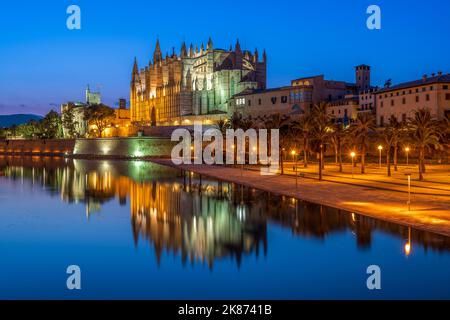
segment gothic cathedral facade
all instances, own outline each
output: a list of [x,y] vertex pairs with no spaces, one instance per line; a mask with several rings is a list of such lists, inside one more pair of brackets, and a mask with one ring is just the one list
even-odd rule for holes
[[243,51],[238,40],[233,51],[233,47],[227,50],[213,48],[213,40],[209,39],[206,50],[203,45],[194,49],[192,43],[188,49],[185,43],[182,44],[180,55],[176,54],[174,48],[170,57],[167,53],[164,60],[158,39],[152,61],[144,68],[139,69],[136,58],[133,66],[130,96],[131,121],[136,125],[145,126],[168,125],[179,125],[193,121],[201,121],[229,116],[233,111],[230,105],[230,101],[233,96],[249,89],[266,89],[266,71],[267,59],[265,51],[261,60],[257,52]]

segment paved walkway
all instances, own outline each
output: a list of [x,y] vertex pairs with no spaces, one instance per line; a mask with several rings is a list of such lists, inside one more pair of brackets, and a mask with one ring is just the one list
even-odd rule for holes
[[450,237],[450,171],[445,167],[430,168],[426,176],[427,181],[419,183],[413,173],[412,179],[411,198],[412,202],[411,211],[408,211],[408,195],[407,178],[404,174],[404,170],[415,169],[402,167],[392,178],[388,178],[382,174],[377,166],[369,165],[366,175],[356,174],[360,168],[355,168],[355,175],[352,180],[351,165],[345,166],[344,173],[339,173],[336,166],[326,166],[324,181],[319,182],[317,178],[317,166],[299,170],[305,175],[296,182],[293,169],[293,164],[286,163],[286,175],[262,176],[257,168],[247,168],[243,171],[239,168],[220,166],[194,165],[185,165],[177,166],[173,165],[170,159],[152,159],[153,162],[195,172],[204,175],[249,186],[267,191],[333,207],[367,216],[445,235]]

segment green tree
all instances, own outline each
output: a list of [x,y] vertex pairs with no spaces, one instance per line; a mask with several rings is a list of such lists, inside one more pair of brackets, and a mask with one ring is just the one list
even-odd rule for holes
[[85,116],[85,120],[91,125],[94,125],[97,129],[97,137],[101,138],[105,130],[111,123],[114,117],[115,111],[111,108],[103,104],[96,105],[92,105],[87,108]]
[[430,109],[423,108],[414,112],[414,117],[409,119],[409,128],[411,141],[415,146],[419,153],[419,180],[423,182],[424,176],[422,175],[426,172],[425,161],[425,152],[433,148],[438,149],[442,147],[440,139],[444,136],[438,121],[434,120],[431,116]]
[[361,113],[363,114],[358,114],[356,121],[352,126],[352,133],[358,142],[360,146],[361,154],[361,173],[364,174],[365,172],[365,158],[367,150],[369,139],[370,134],[374,132],[376,128],[374,115],[366,113]]
[[308,166],[308,158],[310,150],[310,143],[312,136],[312,130],[314,125],[313,121],[313,117],[309,114],[306,114],[301,117],[300,121],[295,124],[294,125],[294,129],[300,137],[302,140],[303,149],[304,163],[304,167],[307,168]]
[[64,129],[64,135],[69,138],[75,138],[79,135],[78,134],[76,130],[78,123],[75,119],[75,115],[73,110],[73,106],[69,105],[63,112],[61,116],[62,121],[62,125]]
[[61,138],[62,136],[62,127],[61,118],[57,112],[53,110],[52,110],[41,120],[40,125],[41,128],[39,134],[41,139],[52,139]]
[[342,149],[347,133],[347,127],[342,123],[335,123],[335,124],[331,126],[331,141],[334,147],[335,155],[335,163],[339,165],[339,172],[343,172],[342,153]]
[[326,111],[327,104],[323,102],[322,103],[315,105],[312,110],[313,124],[312,134],[314,141],[318,148],[319,158],[319,181],[322,181],[323,177],[324,161],[324,155],[325,145],[330,137],[331,131],[331,120]]
[[268,130],[268,146],[271,139],[271,130],[279,130],[279,150],[280,160],[281,174],[284,175],[284,152],[286,147],[289,142],[290,132],[290,128],[289,124],[290,122],[290,118],[279,113],[276,113],[264,118],[263,127]]

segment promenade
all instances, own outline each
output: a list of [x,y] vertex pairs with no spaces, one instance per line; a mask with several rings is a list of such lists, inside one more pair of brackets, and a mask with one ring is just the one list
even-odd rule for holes
[[[236,183],[291,197],[332,207],[367,216],[445,235],[450,237],[450,166],[429,166],[423,182],[418,181],[417,167],[411,166],[400,166],[397,173],[392,166],[393,176],[389,179],[386,175],[386,167],[380,168],[372,163],[367,166],[367,173],[363,175],[359,174],[360,167],[354,168],[354,175],[352,179],[352,165],[344,165],[344,172],[340,174],[337,165],[327,165],[324,172],[323,181],[318,180],[317,165],[311,165],[308,169],[298,166],[299,178],[295,178],[293,167],[294,163],[285,163],[285,175],[262,176],[257,168],[245,167],[243,171],[241,167],[197,165],[188,165],[174,166],[170,159],[151,159],[156,163],[194,172],[203,175]],[[411,172],[411,211],[408,210],[408,183],[407,172]]]

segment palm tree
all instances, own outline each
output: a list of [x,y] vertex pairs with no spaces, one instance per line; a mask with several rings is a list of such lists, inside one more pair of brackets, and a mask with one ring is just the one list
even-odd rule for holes
[[215,126],[222,134],[224,137],[226,134],[226,130],[230,127],[229,122],[229,121],[225,119],[221,119],[217,121],[216,120]]
[[308,166],[308,157],[310,150],[310,142],[312,133],[313,125],[313,118],[310,114],[307,114],[303,115],[299,122],[298,122],[293,125],[293,129],[298,132],[300,137],[303,141],[304,164],[304,167],[307,168]]
[[323,176],[324,160],[324,151],[325,145],[330,135],[331,130],[331,126],[330,119],[326,112],[327,104],[323,102],[314,106],[312,111],[313,123],[313,129],[312,131],[314,139],[319,148],[319,181],[322,181]]
[[386,148],[387,168],[387,173],[388,177],[392,177],[391,168],[391,150],[397,146],[398,146],[398,136],[397,127],[395,121],[390,121],[389,125],[383,129],[382,133],[381,131],[381,136],[384,142]]
[[423,175],[426,171],[425,162],[425,154],[426,150],[430,150],[431,148],[440,149],[441,147],[440,139],[443,137],[443,133],[440,129],[439,123],[431,117],[429,109],[423,108],[414,112],[414,117],[409,119],[409,127],[411,140],[419,152],[419,180],[423,182]]
[[404,122],[399,122],[395,116],[391,116],[389,120],[389,124],[388,126],[391,132],[390,133],[392,136],[393,147],[394,153],[394,170],[398,172],[398,155],[400,143],[404,142],[406,138],[406,126]]
[[243,118],[242,114],[238,112],[234,112],[231,117],[229,121],[229,126],[233,129],[235,130],[240,129],[242,124]]
[[366,113],[362,113],[358,115],[356,121],[352,127],[352,133],[355,137],[358,142],[359,142],[361,150],[361,173],[364,174],[365,172],[365,157],[370,134],[375,131],[376,128],[374,115]]
[[[269,131],[269,135],[272,129],[279,130],[279,151],[280,159],[281,173],[283,176],[284,172],[283,149],[287,144],[290,133],[289,124],[290,120],[289,117],[281,115],[280,113],[276,113],[264,118],[263,127]],[[267,143],[269,144],[270,139]]]
[[347,132],[345,125],[341,123],[336,123],[332,126],[331,137],[331,141],[333,144],[335,152],[335,161],[336,165],[339,165],[339,172],[343,172],[342,155],[342,148]]

